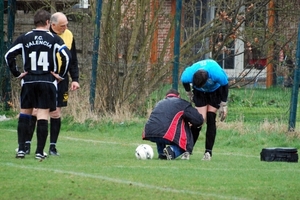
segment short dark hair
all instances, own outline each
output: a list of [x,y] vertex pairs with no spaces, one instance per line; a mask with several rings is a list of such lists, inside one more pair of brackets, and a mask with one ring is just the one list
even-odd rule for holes
[[198,70],[193,76],[193,86],[198,87],[196,88],[201,88],[206,82],[208,78],[208,75],[206,71],[204,70]]
[[41,9],[37,11],[34,16],[34,24],[36,27],[43,26],[47,25],[47,20],[51,21],[50,20],[51,15],[48,11]]
[[172,88],[173,89],[168,90],[166,94],[166,96],[170,95],[171,94],[175,94],[177,96],[181,95],[180,94],[177,90]]

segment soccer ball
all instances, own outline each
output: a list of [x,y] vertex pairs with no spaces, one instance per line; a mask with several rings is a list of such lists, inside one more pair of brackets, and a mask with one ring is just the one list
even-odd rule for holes
[[152,159],[154,155],[154,154],[153,150],[151,146],[147,144],[142,144],[138,146],[135,151],[135,155],[137,159],[142,160]]

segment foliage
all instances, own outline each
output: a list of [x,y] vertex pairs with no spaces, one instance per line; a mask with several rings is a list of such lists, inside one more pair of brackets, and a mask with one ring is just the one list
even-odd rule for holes
[[[83,36],[75,38],[80,49],[84,56],[80,61],[80,80],[81,90],[74,92],[70,92],[70,100],[66,115],[71,115],[76,121],[83,122],[87,119],[93,120],[107,115],[122,116],[126,115],[141,116],[148,115],[150,105],[156,101],[148,102],[154,91],[164,89],[171,81],[173,60],[172,45],[172,39],[174,23],[174,17],[170,12],[164,1],[154,4],[150,0],[144,1],[103,1],[101,21],[101,30],[99,54],[99,60],[97,68],[97,76],[95,110],[91,111],[89,99],[90,93],[91,68],[90,64],[93,39],[94,20],[96,15],[96,0],[91,0],[89,10],[74,9],[74,2],[53,5],[48,1],[38,1],[42,5],[27,6],[27,12],[32,12],[41,7],[53,11],[63,11],[69,18],[71,31],[76,34],[82,32]],[[247,1],[242,0],[234,1],[221,0],[207,1],[192,0],[183,2],[182,9],[183,13],[182,24],[179,74],[188,65],[198,60],[208,57],[221,61],[230,57],[245,56],[245,62],[244,71],[237,77],[231,77],[230,82],[230,88],[240,88],[251,84],[256,81],[263,72],[254,65],[249,65],[248,58],[258,56],[253,52],[258,49],[261,53],[260,57],[273,57],[265,64],[271,64],[275,69],[279,65],[277,57],[279,51],[287,46],[289,47],[289,54],[294,55],[296,43],[296,28],[291,29],[289,25],[298,19],[299,13],[295,2],[276,1],[276,23],[271,30],[269,24],[270,14],[269,0]],[[19,82],[12,80],[12,108],[18,111],[19,99]],[[153,42],[157,36],[157,31],[164,32],[164,39],[159,42],[160,47],[158,52],[151,51]],[[258,104],[278,104],[273,102],[262,102],[258,99],[244,99],[243,105],[252,107]],[[230,51],[233,45],[241,44],[234,52]],[[215,12],[212,18],[207,18],[209,12]]]
[[[238,76],[234,76],[230,83],[231,87],[239,87],[247,85],[255,81],[265,67],[268,66],[268,71],[276,76],[283,76],[277,71],[282,71],[282,61],[279,60],[279,53],[282,49],[286,55],[295,61],[296,38],[297,29],[291,30],[289,22],[297,26],[299,15],[296,10],[298,5],[293,2],[277,1],[273,8],[271,5],[275,2],[270,0],[246,1],[242,0],[234,1],[220,0],[207,2],[194,0],[195,1],[188,1],[184,4],[184,8],[188,10],[185,14],[184,35],[184,41],[181,47],[181,63],[183,67],[205,57],[210,57],[221,63],[229,62],[233,58],[242,56],[245,63],[239,63],[235,65],[244,65],[244,70]],[[206,13],[210,13],[216,17],[211,20],[208,20]],[[226,66],[234,70],[233,66]]]
[[[166,4],[162,2],[152,5],[150,1],[110,1],[103,5],[102,13],[100,58],[97,76],[97,103],[96,107],[98,112],[115,112],[119,109],[129,108],[130,112],[145,116],[146,111],[145,106],[148,96],[154,91],[169,81],[171,74],[171,66],[173,58],[166,59],[170,54],[171,37],[174,24],[174,16],[166,14]],[[278,62],[276,58],[280,51],[288,44],[291,49],[295,49],[296,30],[286,33],[288,25],[285,21],[291,18],[297,18],[298,14],[294,12],[287,13],[294,7],[292,3],[277,3],[275,7],[279,17],[273,25],[269,25],[272,19],[270,1],[228,1],[218,0],[213,2],[197,1],[184,1],[182,8],[184,16],[182,23],[182,43],[180,51],[180,72],[188,65],[205,57],[210,57],[221,62],[228,58],[241,55],[245,55],[245,69],[239,76],[232,79],[230,83],[231,88],[244,86],[256,80],[262,72],[262,68],[257,68],[258,62],[248,66],[249,59],[272,58],[264,66],[272,64],[274,73]],[[162,47],[162,52],[151,52],[151,46],[157,30],[166,32],[160,25],[165,23],[165,27],[169,27],[161,43]],[[215,8],[215,17],[211,19],[207,18],[205,14],[210,12]],[[234,45],[238,45],[238,41],[241,46],[234,52],[230,51]],[[158,58],[153,62],[152,57],[154,53]]]
[[[101,29],[101,44],[97,77],[97,99],[95,107],[101,112],[117,112],[118,109],[129,108],[131,112],[139,114],[145,114],[145,101],[148,94],[159,86],[161,81],[165,80],[169,71],[168,64],[162,62],[167,52],[161,52],[156,63],[150,63],[151,51],[151,42],[153,38],[159,16],[167,19],[162,9],[163,4],[159,6],[152,13],[151,5],[151,1],[109,1],[103,5]],[[163,41],[163,46],[165,47],[170,45],[169,36]],[[166,23],[172,23],[170,18]]]

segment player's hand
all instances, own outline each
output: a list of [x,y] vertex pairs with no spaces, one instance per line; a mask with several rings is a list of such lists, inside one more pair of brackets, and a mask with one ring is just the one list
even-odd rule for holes
[[73,91],[79,89],[80,87],[79,83],[75,81],[72,81],[71,83],[70,90]]
[[63,78],[59,76],[60,75],[53,72],[50,73],[54,76],[58,83],[59,82],[61,81],[64,80]]
[[29,72],[23,72],[16,78],[21,79]]
[[227,102],[221,102],[220,105],[219,111],[219,115],[220,121],[224,121],[227,115]]
[[189,92],[186,92],[189,99],[192,104],[193,101],[193,95],[192,91],[187,91]]

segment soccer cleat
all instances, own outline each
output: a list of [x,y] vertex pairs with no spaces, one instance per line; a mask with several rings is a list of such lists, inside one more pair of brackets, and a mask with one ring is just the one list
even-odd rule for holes
[[190,158],[190,153],[188,152],[184,152],[181,157],[182,160],[189,160]]
[[36,154],[35,158],[39,160],[41,160],[45,159],[45,156],[39,153],[36,153]]
[[167,156],[164,154],[159,154],[158,159],[163,160],[167,160]]
[[[29,148],[25,145],[25,154],[28,154],[29,156],[30,152],[30,145]],[[18,152],[18,148],[16,148],[15,150],[16,154]]]
[[25,152],[23,151],[18,151],[16,155],[16,158],[20,158],[21,159],[25,158]]
[[203,157],[202,160],[209,161],[211,160],[211,156],[209,152],[206,152]]
[[175,154],[172,150],[170,146],[167,147],[163,149],[165,150],[163,150],[166,156],[167,160],[171,160],[175,159]]
[[57,152],[57,149],[55,148],[50,148],[49,151],[49,155],[57,156],[61,155]]

